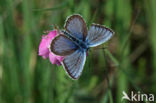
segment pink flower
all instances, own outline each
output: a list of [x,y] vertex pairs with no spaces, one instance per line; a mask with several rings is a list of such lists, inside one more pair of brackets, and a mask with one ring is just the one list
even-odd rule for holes
[[41,56],[45,59],[49,57],[50,62],[53,64],[57,64],[58,66],[61,65],[62,60],[63,62],[63,57],[62,56],[58,56],[52,53],[52,51],[51,53],[49,49],[51,41],[55,38],[58,34],[56,30],[52,30],[54,31],[50,31],[47,35],[44,35],[43,34],[42,39],[39,46],[39,56]]

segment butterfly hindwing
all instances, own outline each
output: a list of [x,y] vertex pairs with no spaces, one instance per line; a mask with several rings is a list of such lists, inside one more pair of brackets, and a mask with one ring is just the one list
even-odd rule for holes
[[77,48],[77,46],[68,38],[64,35],[62,34],[58,35],[60,36],[55,37],[52,41],[50,48],[50,49],[54,54],[62,56],[68,55],[74,52]]
[[88,33],[88,34],[86,38],[86,42],[87,42],[89,47],[94,47],[99,45],[107,41],[113,36],[114,32],[110,29],[101,25],[96,24],[92,24],[92,25],[89,30]]
[[79,50],[77,50],[71,54],[69,55],[64,57],[63,63],[62,63],[64,68],[69,75],[72,79],[78,79],[81,74],[82,71],[86,60],[86,54],[85,50],[84,52],[78,49]]
[[83,18],[79,15],[75,15],[77,14],[73,15],[68,18],[67,19],[64,27],[65,27],[66,30],[70,33],[72,33],[70,34],[76,38],[80,39],[81,40],[85,40],[85,39],[87,35],[87,27],[85,22]]

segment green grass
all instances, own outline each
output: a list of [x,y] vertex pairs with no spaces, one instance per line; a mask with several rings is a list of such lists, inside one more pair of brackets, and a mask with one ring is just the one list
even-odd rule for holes
[[[156,94],[156,82],[155,84],[156,76],[156,44],[155,40],[156,36],[156,4],[155,0],[144,0],[143,1],[134,0],[61,0],[0,0],[0,103],[121,103],[121,99],[123,90],[129,94],[132,91],[150,94]],[[67,16],[74,14],[74,13],[78,13],[83,16],[87,23],[88,27],[93,23],[96,23],[110,27],[115,31],[114,37],[107,43],[96,48],[91,48],[88,55],[84,70],[79,80],[74,81],[69,78],[65,72],[62,66],[52,65],[48,59],[45,60],[38,56],[38,49],[40,41],[44,31],[50,30],[54,29],[50,26],[54,24],[58,26],[62,29]],[[129,101],[124,100],[122,103],[129,103]],[[103,47],[107,49],[97,49]],[[147,103],[149,102],[143,101]]]
[[[156,2],[154,0],[150,0],[150,2],[146,2],[146,0],[144,3],[146,12],[147,12],[146,16],[147,16],[149,24],[148,24],[150,28],[149,27],[149,31],[151,35],[149,38],[150,40],[152,51],[152,57],[153,55],[152,62],[153,60],[152,65],[153,69],[154,67],[153,74],[154,72],[153,76],[153,80],[156,80],[156,62],[155,64],[156,58],[156,44],[155,46],[156,41],[153,39],[156,38],[156,33],[155,35],[156,29],[155,30],[156,24],[156,15],[155,10],[156,12],[155,8]],[[156,90],[155,85],[156,87],[156,83],[154,86],[153,84],[153,89]]]

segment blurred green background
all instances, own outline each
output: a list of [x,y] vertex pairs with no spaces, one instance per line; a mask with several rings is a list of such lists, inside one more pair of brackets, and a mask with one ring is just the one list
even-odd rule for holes
[[[0,0],[0,103],[129,103],[129,101],[121,101],[122,91],[124,91],[129,94],[133,91],[137,93],[139,90],[141,93],[152,94],[156,94],[156,20],[156,0]],[[93,22],[108,26],[115,31],[115,35],[108,43],[96,48],[92,48],[88,55],[84,70],[79,80],[71,80],[67,75],[61,66],[59,67],[50,63],[48,59],[45,60],[38,56],[38,49],[40,41],[44,31],[51,30],[53,29],[51,25],[56,23],[62,30],[66,17],[77,12],[82,15],[86,21],[88,26]],[[103,47],[106,49],[98,49]]]

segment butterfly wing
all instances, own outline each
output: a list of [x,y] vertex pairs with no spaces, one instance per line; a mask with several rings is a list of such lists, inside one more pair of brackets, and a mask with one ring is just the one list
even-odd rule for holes
[[62,56],[68,55],[74,52],[77,48],[77,47],[69,38],[68,39],[65,35],[61,34],[60,35],[54,38],[51,43],[50,49],[54,54]]
[[73,15],[68,18],[67,19],[64,28],[65,26],[66,31],[67,31],[73,36],[76,38],[80,39],[81,40],[85,40],[85,39],[87,35],[87,27],[85,22],[83,18],[79,15]]
[[99,45],[107,41],[113,36],[114,32],[110,29],[101,25],[96,24],[92,24],[88,32],[88,34],[86,38],[86,42],[87,42],[89,47],[94,47]]
[[83,53],[82,51],[78,49],[79,50],[77,50],[71,54],[69,55],[64,57],[64,59],[62,63],[64,68],[69,75],[72,79],[78,79],[81,74],[82,71],[86,60],[86,52],[84,51]]

